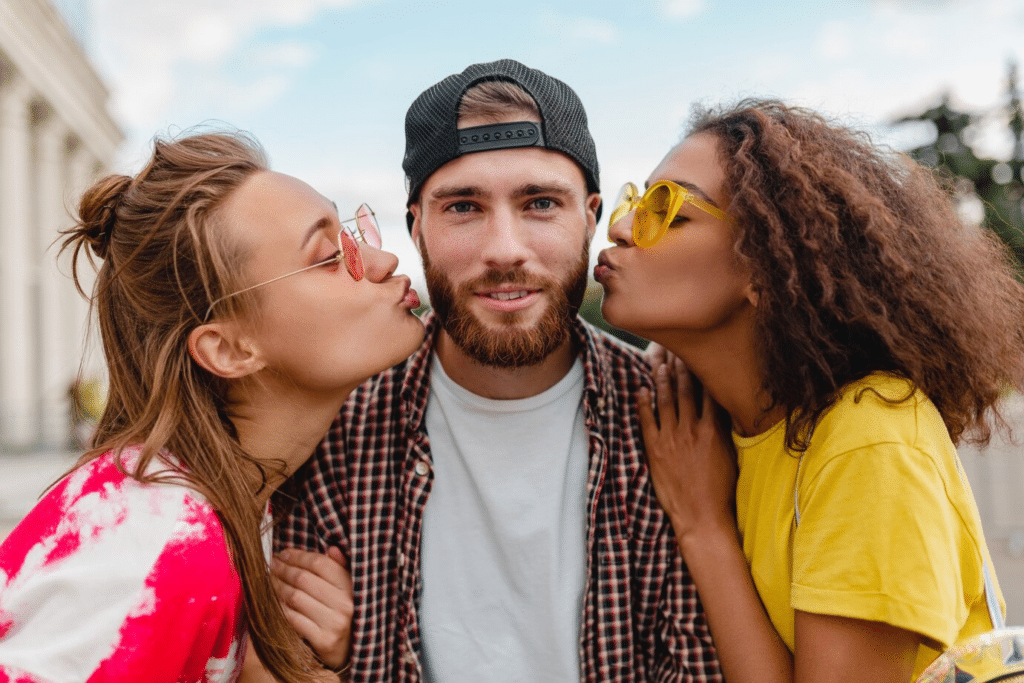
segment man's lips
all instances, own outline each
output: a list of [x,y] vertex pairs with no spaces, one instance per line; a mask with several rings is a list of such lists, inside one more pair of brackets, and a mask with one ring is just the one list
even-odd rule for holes
[[540,289],[524,287],[506,287],[491,289],[482,289],[474,292],[475,296],[484,303],[487,307],[495,310],[508,312],[522,309],[532,304],[541,291]]
[[522,288],[524,289],[504,290],[478,292],[478,296],[481,296],[501,301],[509,301],[519,299],[528,296],[537,290]]

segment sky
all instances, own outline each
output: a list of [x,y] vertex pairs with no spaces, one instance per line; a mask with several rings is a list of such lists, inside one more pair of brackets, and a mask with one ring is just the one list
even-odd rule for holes
[[[87,49],[110,90],[110,110],[127,136],[113,171],[137,171],[147,156],[153,134],[173,134],[198,125],[235,127],[253,133],[268,149],[273,169],[299,177],[336,202],[343,213],[368,201],[381,220],[385,248],[400,255],[400,270],[422,283],[418,257],[404,227],[405,184],[402,169],[405,109],[422,90],[473,63],[511,57],[567,82],[586,106],[601,168],[602,193],[607,204],[626,180],[642,182],[681,135],[693,106],[768,96],[817,109],[848,124],[869,130],[878,142],[903,150],[928,140],[930,130],[921,126],[891,126],[890,121],[935,106],[946,93],[956,107],[983,113],[1004,103],[1009,61],[1024,64],[1024,0],[649,0],[572,2],[521,0],[511,3],[354,0],[89,0]],[[983,133],[977,142],[984,154],[997,157],[1009,154],[1009,140]],[[592,249],[594,256],[606,243],[606,223],[600,222]]]

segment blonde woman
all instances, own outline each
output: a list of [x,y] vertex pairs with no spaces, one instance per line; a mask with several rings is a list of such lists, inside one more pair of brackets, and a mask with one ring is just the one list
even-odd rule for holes
[[[406,277],[393,274],[397,258],[381,250],[374,216],[364,204],[353,218],[299,179],[270,171],[260,146],[242,134],[210,133],[157,141],[150,163],[136,176],[108,176],[87,191],[80,202],[80,223],[66,234],[63,248],[99,259],[98,276],[92,296],[110,376],[109,397],[91,449],[65,478],[56,483],[0,547],[0,681],[235,681],[249,642],[271,673],[285,681],[335,680],[348,655],[345,626],[328,633],[310,631],[301,613],[277,601],[268,565],[269,495],[311,455],[350,391],[367,377],[405,358],[422,340],[422,325],[410,312],[419,302]],[[323,580],[341,583],[343,572],[327,570]],[[352,605],[342,600],[331,607],[342,613]]]

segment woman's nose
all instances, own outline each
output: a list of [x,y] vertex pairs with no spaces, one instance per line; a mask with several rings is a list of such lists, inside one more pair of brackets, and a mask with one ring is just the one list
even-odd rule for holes
[[608,230],[608,237],[609,241],[621,247],[634,246],[633,232],[632,230],[635,217],[635,209],[631,209],[629,212],[619,218],[616,222],[609,225]]
[[364,266],[364,277],[374,282],[381,282],[393,274],[398,264],[398,257],[393,253],[376,248],[364,242],[358,242],[359,247]]

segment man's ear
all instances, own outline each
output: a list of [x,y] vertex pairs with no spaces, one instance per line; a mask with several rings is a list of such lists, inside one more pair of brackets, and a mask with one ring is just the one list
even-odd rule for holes
[[585,200],[585,209],[587,218],[588,234],[588,243],[592,240],[596,231],[597,219],[597,211],[601,204],[601,198],[599,193],[590,193]]
[[210,373],[226,379],[237,379],[257,372],[265,367],[265,363],[249,339],[240,333],[236,325],[224,322],[214,322],[202,325],[192,330],[188,338],[188,351],[195,362]]
[[419,202],[416,202],[408,206],[408,210],[412,218],[412,223],[410,229],[410,233],[413,243],[419,251],[419,239],[421,220],[421,207]]

